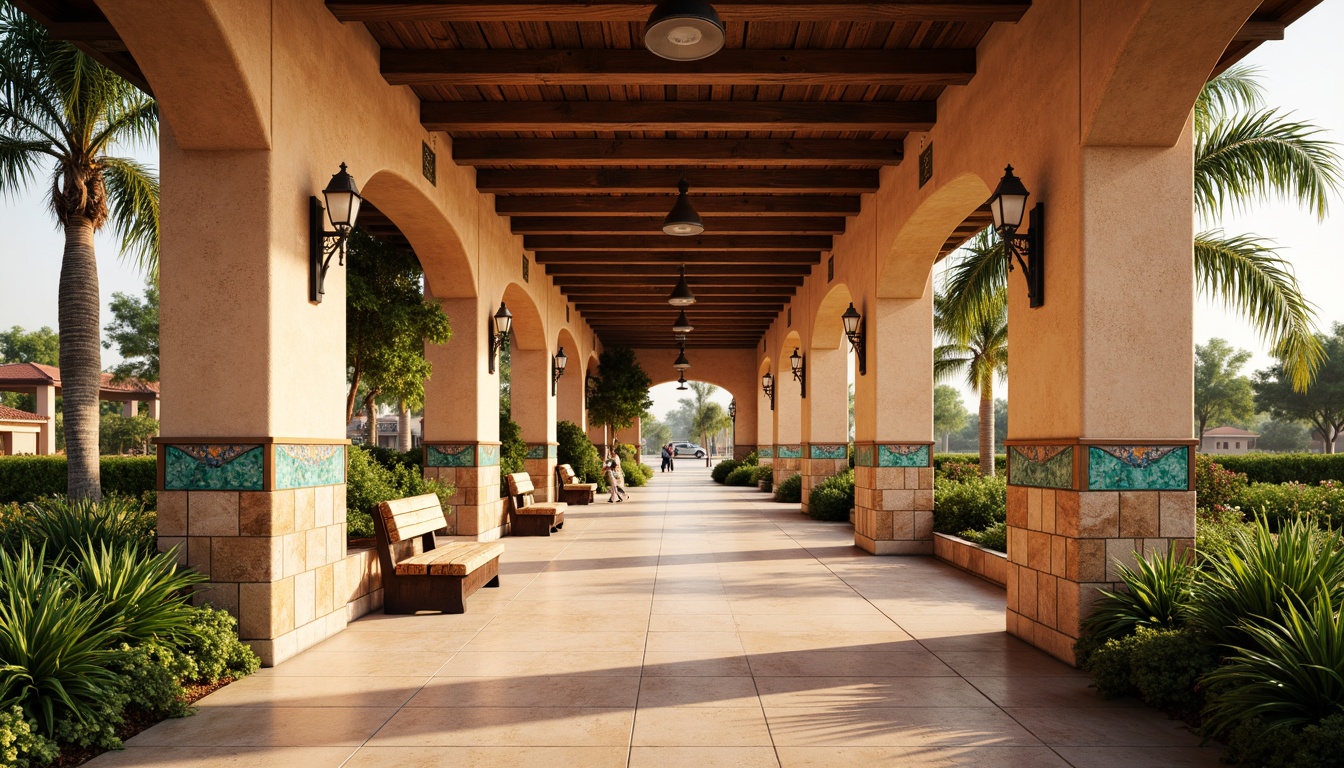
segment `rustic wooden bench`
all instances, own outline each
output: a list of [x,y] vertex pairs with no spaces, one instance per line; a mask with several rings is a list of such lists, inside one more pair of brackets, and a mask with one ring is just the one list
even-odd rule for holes
[[581,483],[569,464],[561,464],[556,467],[557,486],[560,490],[560,500],[571,505],[587,505],[593,502],[597,488],[597,483]]
[[[438,498],[434,493],[379,503],[373,513],[384,594],[384,612],[390,614],[412,614],[418,611],[465,612],[465,599],[481,587],[499,587],[499,558],[505,549],[502,542],[457,541],[437,543],[433,532],[447,526],[447,521]],[[420,553],[415,552],[417,539],[421,541]]]
[[511,536],[547,536],[563,527],[564,521],[564,512],[568,505],[564,502],[534,502],[534,486],[528,473],[512,473],[507,476],[509,495],[509,518],[511,526]]

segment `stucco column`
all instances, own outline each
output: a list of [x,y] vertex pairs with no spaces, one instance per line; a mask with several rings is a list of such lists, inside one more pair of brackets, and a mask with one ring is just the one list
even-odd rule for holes
[[157,421],[161,419],[160,408],[160,402],[157,398],[146,401],[147,409],[147,415],[151,418]]
[[138,414],[139,401],[131,400],[123,401],[122,411],[122,415],[127,418],[135,418]]
[[494,307],[476,298],[446,299],[440,302],[452,325],[452,339],[443,345],[426,344],[426,358],[433,366],[431,377],[425,381],[426,395],[423,438],[425,453],[425,476],[452,485],[455,491],[449,502],[453,509],[448,517],[450,533],[486,540],[499,538],[504,533],[504,505],[500,495],[499,445],[498,439],[499,395],[498,373],[489,373],[488,357],[490,352],[485,336]]
[[873,554],[932,554],[933,546],[932,392],[933,388],[932,278],[930,274],[919,297],[903,299],[868,299],[860,310],[867,319],[867,374],[856,378],[855,390],[856,454],[855,544]]
[[800,472],[802,476],[802,511],[808,512],[810,490],[830,477],[848,468],[848,361],[847,345],[836,348],[813,347],[806,360],[808,395],[802,401],[802,455],[800,463]]
[[511,395],[512,420],[520,426],[523,440],[529,446],[525,467],[533,482],[536,501],[554,500],[554,469],[556,461],[556,398],[551,395],[552,373],[552,352],[545,349],[520,349],[516,347],[512,350]]
[[778,364],[774,374],[775,402],[774,420],[775,424],[775,433],[773,449],[773,473],[775,486],[796,474],[800,474],[803,451],[801,423],[802,400],[800,383],[794,379],[786,356]]
[[50,455],[56,453],[55,414],[56,396],[55,386],[38,386],[35,391],[35,406],[37,415],[45,417],[45,421],[41,425],[38,437],[37,451],[38,455]]
[[1007,575],[1007,631],[1071,663],[1081,620],[1089,613],[1100,588],[1113,588],[1118,579],[1116,563],[1133,563],[1135,553],[1154,554],[1192,546],[1194,531],[1192,380],[1193,372],[1192,142],[1188,123],[1179,143],[1173,148],[1082,148],[1079,167],[1081,198],[1048,199],[1046,304],[1029,310],[1020,273],[1010,276],[1011,415],[1008,444],[1009,565]]

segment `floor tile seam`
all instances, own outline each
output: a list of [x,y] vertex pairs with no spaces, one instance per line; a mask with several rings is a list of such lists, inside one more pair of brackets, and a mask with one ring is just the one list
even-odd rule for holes
[[[632,763],[635,746],[635,731],[638,721],[645,669],[648,661],[649,645],[649,636],[652,631],[654,599],[650,599],[648,618],[646,625],[644,647],[640,661],[640,667],[636,690],[635,702],[632,709],[629,739],[626,752],[626,768]],[[658,556],[661,561],[666,531],[671,492],[670,484],[664,492],[658,530],[659,552]],[[653,596],[656,596],[660,567],[655,567]]]
[[998,709],[1007,717],[1028,733],[1065,764],[1072,768],[1076,768],[1074,763],[1070,761],[1061,754],[1056,747],[1070,745],[1055,745],[1047,742],[1031,728],[1020,720],[1004,706],[1000,705],[970,679],[958,672],[959,677],[986,697]]

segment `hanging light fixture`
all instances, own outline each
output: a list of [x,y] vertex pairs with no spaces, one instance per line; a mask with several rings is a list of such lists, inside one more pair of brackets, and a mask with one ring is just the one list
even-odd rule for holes
[[685,348],[683,346],[677,359],[673,364],[674,369],[681,371],[688,369],[691,365],[685,354]]
[[[347,170],[346,163],[341,163],[338,171],[322,191],[326,209],[316,196],[310,197],[309,225],[310,271],[310,303],[317,304],[322,302],[324,295],[324,280],[329,268],[332,256],[339,255],[338,263],[343,266],[349,234],[355,225],[362,200],[356,183]],[[330,220],[333,230],[327,230],[323,219]]]
[[712,5],[704,0],[665,0],[657,5],[647,21],[645,33],[645,44],[649,51],[663,58],[676,61],[694,61],[709,57],[721,50],[725,41],[725,29],[722,21]]
[[696,298],[686,281],[684,264],[680,269],[680,277],[677,284],[667,300],[669,304],[675,307],[686,307],[696,304]]
[[675,321],[672,328],[674,334],[683,335],[688,333],[694,330],[694,326],[691,325],[687,317],[685,310],[682,310]]
[[676,236],[692,236],[702,234],[705,229],[702,219],[688,199],[689,183],[683,179],[679,184],[679,194],[672,208],[665,218],[662,229],[666,234]]
[[678,391],[683,391],[688,390],[687,383],[684,377],[684,372],[680,374],[679,381]]
[[731,419],[735,422],[737,413],[737,408],[735,398],[730,401],[728,408],[728,412]]

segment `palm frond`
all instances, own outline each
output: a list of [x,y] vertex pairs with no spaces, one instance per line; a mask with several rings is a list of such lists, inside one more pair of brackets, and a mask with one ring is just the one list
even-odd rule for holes
[[946,274],[942,293],[945,298],[939,312],[942,319],[942,328],[954,338],[963,342],[969,340],[975,326],[985,318],[997,314],[999,304],[1006,301],[1007,267],[1001,240],[988,228],[979,233],[965,246],[948,258],[956,259]]
[[102,153],[110,144],[119,143],[144,146],[152,144],[158,138],[159,114],[157,103],[137,92],[128,94],[129,98],[112,105],[107,121],[92,139],[90,149],[95,153]]
[[1200,291],[1210,298],[1221,298],[1224,306],[1248,319],[1282,362],[1296,390],[1305,391],[1324,359],[1324,350],[1316,334],[1314,305],[1303,296],[1291,267],[1265,240],[1248,235],[1226,236],[1219,230],[1197,233],[1194,246],[1196,280]]
[[35,180],[40,160],[53,155],[47,142],[26,140],[0,135],[0,194],[7,195],[16,192]]
[[1197,98],[1194,110],[1196,131],[1200,132],[1219,117],[1239,109],[1258,110],[1263,104],[1264,89],[1261,83],[1258,68],[1243,64],[1232,67],[1206,83]]
[[1301,204],[1322,220],[1327,215],[1330,197],[1341,189],[1344,169],[1336,143],[1319,138],[1324,130],[1308,123],[1291,120],[1276,110],[1264,110],[1235,118],[1219,119],[1196,138],[1194,175],[1196,208],[1203,214],[1218,214],[1229,208],[1239,209],[1254,201],[1276,198]]
[[159,247],[160,197],[159,179],[151,169],[133,160],[125,158],[106,157],[101,160],[104,167],[104,175],[113,227],[120,237],[123,257],[129,258],[138,268],[153,280],[157,280]]

